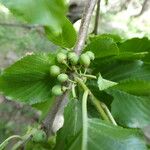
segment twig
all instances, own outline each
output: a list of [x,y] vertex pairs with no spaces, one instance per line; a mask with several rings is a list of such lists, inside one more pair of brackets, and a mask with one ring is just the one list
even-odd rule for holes
[[99,19],[100,13],[100,6],[101,0],[98,0],[97,5],[96,14],[94,28],[93,32],[96,36],[98,32],[98,30]]
[[132,16],[134,17],[138,17],[142,15],[146,9],[146,8],[148,1],[149,0],[144,0],[143,5],[142,3],[142,8],[139,14]]
[[61,104],[65,101],[67,100],[67,98],[68,92],[66,92],[61,96],[57,97],[55,103],[53,107],[51,108],[50,109],[48,113],[46,118],[45,119],[42,123],[42,124],[41,128],[46,132],[47,136],[53,135],[54,134],[53,131],[52,127],[56,116],[59,110],[62,106]]
[[92,14],[94,10],[94,8],[96,4],[97,0],[88,0],[84,11],[82,19],[81,24],[79,31],[78,39],[76,44],[74,50],[79,56],[84,46],[88,31],[88,29],[90,22]]

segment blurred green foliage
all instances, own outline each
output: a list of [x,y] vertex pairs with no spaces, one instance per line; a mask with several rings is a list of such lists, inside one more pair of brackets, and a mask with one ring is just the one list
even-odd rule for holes
[[[10,51],[13,51],[20,55],[21,55],[27,52],[31,52],[38,51],[36,52],[42,51],[46,51],[55,50],[56,46],[55,46],[43,35],[43,31],[41,29],[35,28],[27,29],[29,28],[18,27],[12,26],[14,27],[8,26],[3,25],[5,26],[0,25],[0,54]],[[8,14],[8,15],[1,12],[0,15],[0,23],[21,24],[10,14]]]
[[[3,67],[5,68],[8,65],[14,61],[15,61],[15,59],[20,57],[28,52],[38,52],[43,51],[47,52],[51,51],[55,51],[57,47],[48,40],[44,35],[41,29],[31,28],[31,29],[19,27],[15,27],[0,25],[0,69]],[[0,143],[5,139],[10,136],[16,134],[22,134],[26,131],[28,126],[32,124],[35,124],[37,122],[33,119],[35,116],[35,110],[31,111],[32,110],[28,106],[24,106],[20,109],[15,108],[10,102],[1,102],[1,96],[0,99]],[[2,23],[13,24],[22,24],[16,20],[11,14],[6,14],[0,11],[0,24]],[[13,56],[8,56],[8,55],[12,55]]]

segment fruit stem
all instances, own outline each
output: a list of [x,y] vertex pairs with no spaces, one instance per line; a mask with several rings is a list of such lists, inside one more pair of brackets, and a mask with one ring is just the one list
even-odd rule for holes
[[101,104],[104,110],[109,117],[110,121],[116,126],[117,126],[117,124],[113,117],[111,113],[105,104],[101,102]]
[[82,150],[87,150],[87,140],[88,134],[87,136],[88,127],[88,123],[87,108],[87,100],[89,92],[89,90],[85,90],[83,95],[82,102],[82,118],[83,124],[82,122],[83,127],[82,134]]
[[100,102],[92,93],[89,89],[80,78],[76,77],[75,76],[75,81],[82,87],[84,91],[87,91],[87,89],[91,98],[92,103],[93,103],[97,110],[100,114],[100,115],[105,121],[110,122],[112,123],[110,118],[108,117],[111,117],[107,114],[105,112]]
[[64,65],[71,70],[73,69],[66,63],[68,62],[63,62]]
[[14,135],[9,137],[5,140],[5,141],[0,144],[0,150],[3,150],[7,145],[11,139],[17,138],[21,140],[22,140],[22,137],[18,135]]
[[70,79],[68,79],[68,81],[75,84],[76,82]]
[[84,72],[84,76],[86,74],[87,70],[87,68],[85,68]]
[[75,87],[76,86],[73,82],[72,87],[72,92],[73,98],[74,98],[78,97],[76,96]]
[[80,73],[78,73],[78,71],[76,67],[74,66],[73,65],[73,69],[77,75],[80,75]]
[[32,139],[32,135],[35,134],[35,130],[31,128],[29,129],[28,129],[27,133],[23,136],[22,137],[22,141],[17,142],[12,148],[12,150],[18,150],[20,147],[25,145],[26,143]]
[[93,75],[86,74],[82,74],[80,75],[88,78],[97,79],[97,77]]

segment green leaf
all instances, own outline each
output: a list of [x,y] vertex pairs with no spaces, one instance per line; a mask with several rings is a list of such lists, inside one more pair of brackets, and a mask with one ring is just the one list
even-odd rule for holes
[[116,121],[120,124],[124,126],[136,128],[141,128],[145,126],[150,124],[150,104],[150,97],[145,97],[135,96],[122,91],[112,90],[108,90],[108,93],[112,95],[114,98],[114,99],[111,105],[111,110],[114,117]]
[[47,26],[46,28],[45,26],[45,31],[48,38],[50,40],[54,43],[61,46],[70,48],[74,46],[75,43],[77,38],[77,34],[70,21],[66,18],[65,19],[65,20],[63,24],[62,23],[62,28],[61,32],[57,35],[55,35],[52,29]]
[[149,53],[147,52],[137,52],[139,53],[131,52],[120,52],[118,56],[114,57],[116,58],[114,59],[127,61],[136,60],[141,60],[142,58],[142,60],[146,57],[147,57]]
[[103,102],[110,108],[110,104],[112,103],[112,98],[113,100],[112,96],[111,96],[104,91],[106,90],[100,91],[96,80],[89,80],[87,83],[87,85],[88,87],[97,99]]
[[65,4],[64,0],[24,0],[26,1],[18,0],[0,0],[0,2],[6,6],[15,16],[20,18],[28,23],[33,24],[38,24],[44,26],[49,40],[60,46],[65,47],[69,47],[67,48],[73,47],[76,41],[76,32],[73,26],[66,18],[66,12],[67,8]]
[[91,51],[95,54],[95,58],[98,59],[108,56],[114,56],[119,54],[119,50],[117,46],[117,45],[112,38],[108,37],[99,36],[99,38],[97,38],[90,43],[85,47],[85,51]]
[[118,46],[121,52],[131,53],[131,54],[133,53],[134,55],[137,54],[142,56],[142,53],[147,53],[143,59],[141,56],[142,60],[143,60],[147,62],[149,62],[150,60],[150,40],[148,38],[144,37],[145,38],[133,38],[125,41],[118,44]]
[[143,138],[141,133],[137,130],[129,129],[121,128],[123,127],[114,126],[98,119],[89,119],[88,124],[89,129],[88,132],[88,150],[99,150],[101,147],[101,150],[134,150],[132,149],[141,150],[146,150],[146,143],[144,143],[144,138]]
[[[99,70],[104,78],[111,81],[116,82],[119,84],[109,88],[113,89],[119,89],[127,92],[131,94],[137,95],[141,95],[146,96],[150,95],[150,64],[146,64],[141,61],[126,62],[122,62],[118,61],[120,62],[109,63],[99,69],[100,68],[97,68],[97,72]],[[101,98],[104,102],[108,101],[107,98],[105,95],[103,98],[103,94],[100,92],[98,92],[98,90],[96,82],[93,81],[89,83],[89,86],[91,90],[96,97],[101,100]],[[110,99],[109,101],[111,101],[111,98],[108,99]]]
[[51,54],[32,54],[34,55],[29,55],[16,62],[16,63],[4,70],[0,77],[0,91],[10,99],[30,104],[33,104],[43,102],[47,100],[51,97],[51,89],[52,87],[55,83],[55,79],[50,76],[49,70],[50,66],[54,64],[55,62],[55,56]]
[[[126,61],[128,62],[121,61],[117,61],[113,63],[109,63],[99,69],[100,70],[103,77],[104,78],[118,83],[118,84],[108,89],[109,91],[110,97],[103,96],[101,92],[98,93],[96,85],[94,82],[90,85],[93,93],[96,97],[104,102],[110,106],[108,103],[108,99],[111,103],[112,100],[112,106],[114,107],[111,107],[114,116],[117,122],[123,126],[132,127],[137,127],[137,120],[139,119],[138,123],[138,127],[144,126],[146,123],[144,122],[149,122],[150,120],[149,118],[148,120],[149,114],[148,110],[150,109],[149,105],[150,95],[150,64],[147,64],[141,61]],[[120,93],[114,94],[112,93],[116,90],[120,90],[128,95],[129,96],[122,95],[122,98]],[[130,122],[124,122],[126,121],[125,117]],[[113,96],[115,100],[113,100],[111,96]],[[103,91],[106,92],[107,90]]]
[[121,90],[132,94],[135,95],[150,96],[150,81],[146,81],[137,79],[132,78],[134,79],[126,80],[121,82],[117,85],[113,87],[113,88]]
[[56,32],[61,31],[60,24],[63,20],[63,18],[66,12],[66,8],[65,4],[63,0],[25,0],[26,1],[18,0],[0,0],[0,2],[4,5],[16,16],[21,18],[29,23],[34,24],[38,24],[48,26],[54,30]]
[[67,149],[77,135],[80,134],[82,123],[82,116],[81,105],[81,101],[80,101],[76,99],[71,99],[73,100],[70,100],[68,105],[66,106],[64,114],[64,118],[65,120],[63,128],[58,131],[57,136],[57,140],[55,149],[58,150],[62,149],[63,150],[67,150]]
[[118,83],[114,82],[101,78],[103,77],[99,74],[98,80],[97,83],[100,91],[104,90],[110,87],[117,85],[117,84]]
[[[126,41],[119,43],[116,41],[115,41],[113,37],[103,34],[105,35],[99,35],[95,37],[92,38],[91,43],[87,45],[88,48],[90,44],[91,46],[93,42],[97,40],[98,42],[98,39],[109,38],[113,41],[114,41],[115,45],[117,44],[118,54],[116,55],[109,55],[109,50],[107,51],[104,51],[104,55],[107,52],[108,52],[108,55],[105,55],[103,58],[103,51],[99,51],[99,49],[97,48],[99,45],[100,44],[95,42],[95,44],[96,46],[92,49],[95,53],[96,57],[97,57],[93,62],[92,67],[96,69],[98,72],[101,71],[97,69],[101,68],[103,68],[102,67],[115,62],[121,61],[125,63],[129,61],[142,60],[149,63],[150,57],[150,40],[146,38],[141,38],[143,39],[136,38],[130,39]],[[105,47],[104,43],[100,48],[101,50],[103,47],[103,45],[106,49],[107,45]],[[101,55],[101,58],[99,58],[98,59],[99,55]],[[110,50],[112,49],[111,47]],[[137,43],[139,44],[136,44]]]
[[95,36],[91,35],[90,40],[92,41],[102,37],[107,37],[105,38],[109,37],[107,38],[112,38],[114,41],[115,42],[117,43],[122,41],[121,37],[118,35],[114,34],[110,34],[106,33],[107,34],[94,35]]
[[[105,150],[134,150],[132,149],[141,150],[147,150],[143,135],[140,131],[141,130],[133,129],[126,129],[121,127],[106,123],[106,122],[99,119],[88,119],[88,131],[87,133],[88,135],[86,140],[87,150],[100,150],[98,149]],[[81,150],[82,144],[82,126],[83,128],[82,121],[82,114],[81,101],[75,100],[71,100],[67,107],[66,106],[64,115],[65,119],[64,125],[60,130],[57,135],[57,140],[55,150]]]
[[149,90],[150,92],[150,65],[148,64],[146,64],[140,61],[135,61],[133,62],[121,63],[116,63],[106,66],[105,67],[101,72],[103,75],[103,77],[109,80],[114,81],[119,83],[111,88],[116,89],[122,90],[135,95],[141,95],[145,96],[150,95]]
[[117,82],[129,79],[137,79],[149,81],[150,79],[150,65],[148,64],[146,64],[141,61],[133,61],[123,62],[120,61],[112,63],[106,65],[105,67],[101,68],[100,73],[101,71],[102,76],[106,79]]
[[150,51],[150,40],[148,38],[144,37],[144,38],[139,39],[141,38],[134,38],[130,39],[118,44],[118,46],[120,50],[121,51],[136,52],[141,52]]

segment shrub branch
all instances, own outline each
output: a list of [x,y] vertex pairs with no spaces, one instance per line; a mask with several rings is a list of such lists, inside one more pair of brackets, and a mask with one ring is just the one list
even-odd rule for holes
[[99,20],[100,14],[100,6],[101,0],[98,0],[97,3],[97,7],[96,12],[95,21],[93,33],[96,35],[97,35],[98,31]]
[[[79,56],[84,46],[88,31],[88,29],[90,22],[92,14],[94,10],[94,8],[96,4],[97,0],[88,0],[86,5],[85,8],[82,18],[81,24],[79,32],[78,39],[75,46],[74,50]],[[66,101],[67,97],[68,97],[68,93],[67,92],[65,93],[61,96],[56,98],[56,102],[53,107],[53,109],[50,109],[49,113],[48,114],[42,124],[42,127],[49,137],[51,135],[52,131],[52,127],[53,123],[58,111],[59,111],[62,106],[61,104],[65,101]]]
[[88,0],[86,5],[85,8],[84,13],[83,11],[83,16],[81,21],[81,25],[79,31],[78,39],[76,44],[74,50],[79,56],[80,54],[81,53],[84,46],[88,31],[89,26],[91,19],[92,14],[94,10],[97,0]]

